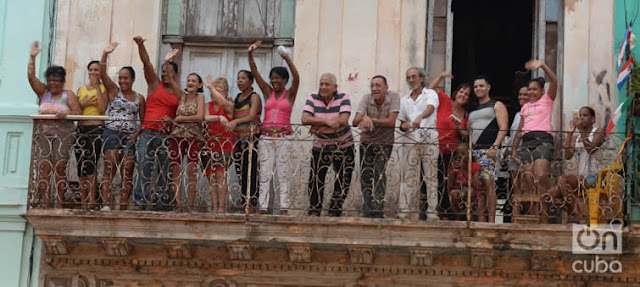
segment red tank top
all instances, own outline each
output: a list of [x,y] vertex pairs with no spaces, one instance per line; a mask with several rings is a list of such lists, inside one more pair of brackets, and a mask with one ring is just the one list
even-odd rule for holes
[[[226,131],[225,127],[221,123],[217,122],[215,123],[208,123],[206,131],[207,147],[212,151],[218,151],[231,152],[233,148],[234,135],[234,131]],[[228,115],[221,106],[216,111],[214,102],[208,102],[209,115],[218,115],[225,118],[229,121],[233,120]]]
[[164,116],[168,116],[173,119],[176,115],[176,110],[179,104],[179,100],[176,95],[168,92],[165,88],[161,81],[153,93],[147,97],[146,102],[145,114],[144,121],[142,125],[142,129],[150,129],[162,131],[167,131],[167,127],[161,121]]

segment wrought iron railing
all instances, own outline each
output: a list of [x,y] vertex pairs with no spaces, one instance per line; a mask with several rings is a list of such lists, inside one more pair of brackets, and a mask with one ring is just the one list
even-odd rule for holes
[[[101,210],[143,210],[189,212],[280,214],[291,216],[331,216],[403,218],[411,219],[559,223],[574,222],[603,222],[625,218],[627,197],[624,188],[627,176],[618,153],[625,138],[618,134],[609,134],[603,144],[588,152],[595,178],[574,178],[581,168],[574,157],[565,159],[566,150],[560,147],[571,135],[565,132],[554,132],[554,145],[543,144],[516,151],[516,158],[512,158],[509,145],[501,147],[496,160],[493,179],[483,179],[488,173],[486,167],[474,176],[475,163],[488,160],[469,144],[456,144],[452,154],[443,156],[431,130],[421,130],[415,133],[431,138],[420,143],[409,142],[398,129],[392,144],[362,143],[358,128],[352,128],[355,139],[352,145],[346,143],[319,145],[314,142],[314,135],[307,126],[291,125],[291,131],[252,136],[243,141],[206,132],[190,138],[178,138],[159,131],[128,134],[100,128],[77,130],[72,120],[85,118],[81,116],[67,120],[53,120],[43,116],[34,116],[34,127],[29,190],[29,208],[68,208]],[[548,164],[525,159],[533,156],[551,158]],[[205,131],[209,128],[206,123],[195,123]],[[166,127],[181,123],[161,122]]]

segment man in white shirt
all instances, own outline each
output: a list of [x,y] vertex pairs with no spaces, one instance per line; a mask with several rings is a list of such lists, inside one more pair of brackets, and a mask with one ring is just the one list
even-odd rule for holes
[[419,195],[422,182],[420,168],[422,166],[427,187],[427,220],[438,220],[437,212],[438,194],[437,167],[439,151],[438,146],[438,133],[436,129],[437,109],[439,102],[437,93],[425,86],[425,73],[423,68],[413,67],[406,71],[406,80],[411,89],[411,93],[405,97],[401,99],[400,111],[398,117],[401,122],[400,129],[405,133],[402,138],[404,142],[403,146],[404,162],[403,176],[399,198],[399,218],[406,218],[409,213],[414,220],[420,211],[419,204]]

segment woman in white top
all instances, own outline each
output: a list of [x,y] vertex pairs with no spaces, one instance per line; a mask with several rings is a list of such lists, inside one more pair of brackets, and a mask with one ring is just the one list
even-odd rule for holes
[[[595,112],[591,107],[585,106],[580,109],[578,114],[574,119],[570,127],[570,131],[571,138],[566,142],[564,155],[566,160],[571,159],[575,154],[578,164],[578,171],[577,175],[566,175],[559,178],[557,186],[549,189],[548,193],[555,198],[564,198],[569,210],[570,216],[579,219],[570,221],[586,222],[582,212],[578,210],[577,199],[577,194],[591,188],[596,186],[598,173],[604,166],[602,162],[603,158],[600,148],[604,142],[605,138],[605,134],[601,128],[594,127],[595,120]],[[550,202],[544,199],[543,208],[548,212]]]

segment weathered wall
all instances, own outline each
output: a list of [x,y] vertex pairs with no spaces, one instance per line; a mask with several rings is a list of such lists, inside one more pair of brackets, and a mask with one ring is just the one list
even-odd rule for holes
[[611,114],[616,107],[615,98],[617,91],[615,84],[617,72],[615,66],[613,49],[614,43],[614,0],[592,1],[586,1],[566,0],[564,10],[564,59],[563,68],[564,72],[563,93],[563,126],[567,126],[572,116],[572,112],[587,104],[596,110],[597,125],[601,128],[605,126]]
[[[364,0],[297,0],[296,5],[295,49],[295,62],[301,74],[300,98],[306,98],[310,92],[317,91],[319,77],[324,73],[334,73],[338,79],[338,88],[349,93],[352,100],[352,107],[356,107],[362,95],[368,93],[370,79],[378,73],[387,77],[391,90],[399,91],[403,94],[408,91],[404,79],[405,70],[412,66],[424,66],[427,1],[407,0],[400,1],[392,0],[380,0],[376,1]],[[297,100],[291,121],[300,122],[301,112],[305,100]]]
[[114,41],[120,42],[120,46],[109,56],[109,74],[114,77],[122,66],[132,65],[138,76],[134,85],[134,90],[146,96],[147,90],[142,68],[142,64],[138,56],[137,47],[131,39],[138,34],[147,39],[146,44],[151,60],[155,65],[159,46],[161,7],[162,1],[152,0],[139,0],[135,1],[119,0],[77,1],[67,0],[59,0],[58,9],[53,63],[65,66],[68,74],[65,88],[75,90],[88,82],[87,70],[86,65],[92,60],[100,60],[103,49],[109,42]]

